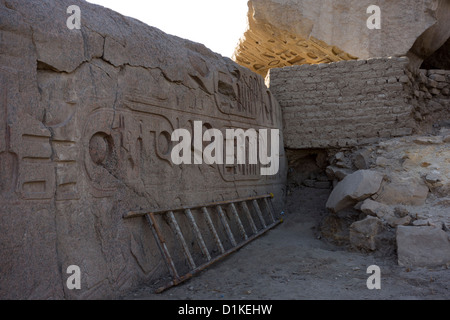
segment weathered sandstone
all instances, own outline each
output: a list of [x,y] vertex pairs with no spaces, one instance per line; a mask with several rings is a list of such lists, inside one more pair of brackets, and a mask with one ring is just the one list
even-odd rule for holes
[[[205,129],[246,128],[281,128],[281,111],[261,77],[199,44],[168,35],[159,30],[101,7],[77,0],[5,0],[0,0],[0,158],[0,299],[31,298],[84,298],[113,297],[140,284],[158,279],[167,273],[149,228],[144,219],[123,220],[122,216],[130,210],[167,208],[226,200],[273,192],[281,205],[285,181],[284,151],[281,143],[281,168],[276,176],[261,176],[256,165],[174,165],[171,160],[171,133],[179,127],[192,131],[194,121],[203,121]],[[70,291],[66,286],[67,268],[77,264],[81,270],[81,290]],[[81,30],[66,27],[67,7],[77,5],[81,10]]]

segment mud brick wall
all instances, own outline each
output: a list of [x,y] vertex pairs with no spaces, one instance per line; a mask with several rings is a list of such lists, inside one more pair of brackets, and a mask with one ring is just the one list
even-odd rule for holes
[[375,142],[380,139],[413,134],[416,126],[413,116],[413,107],[409,79],[407,72],[408,58],[378,58],[369,60],[345,61],[327,64],[294,66],[276,69],[271,69],[266,81],[282,108],[284,123],[284,138],[286,147],[296,149],[346,147],[362,145]]

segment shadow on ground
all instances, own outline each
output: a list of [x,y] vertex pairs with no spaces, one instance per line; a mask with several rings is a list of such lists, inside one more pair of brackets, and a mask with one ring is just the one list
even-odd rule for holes
[[[253,242],[226,259],[211,267],[189,281],[160,294],[153,294],[154,287],[143,287],[122,299],[172,300],[233,300],[237,299],[270,300],[377,299],[450,299],[450,271],[444,268],[430,269],[419,268],[412,270],[398,266],[395,255],[368,254],[352,251],[346,246],[338,246],[322,237],[319,227],[324,218],[328,215],[325,206],[330,191],[310,188],[298,188],[288,196],[285,222],[261,238]],[[367,269],[371,264],[381,267],[381,290],[369,290],[366,283],[369,276]]]

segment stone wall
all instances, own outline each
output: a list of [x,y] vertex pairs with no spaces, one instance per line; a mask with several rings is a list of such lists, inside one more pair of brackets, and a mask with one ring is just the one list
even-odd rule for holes
[[[180,127],[193,132],[193,121],[203,121],[204,129],[249,128],[282,128],[280,107],[265,86],[263,78],[198,44],[165,34],[136,20],[122,16],[110,10],[78,0],[0,0],[0,160],[0,299],[97,298],[114,297],[145,282],[150,283],[168,274],[145,219],[123,220],[122,216],[131,210],[171,208],[234,199],[273,192],[281,205],[286,173],[282,143],[279,174],[272,176],[261,176],[254,165],[174,165],[171,160],[171,132]],[[72,264],[81,268],[81,290],[68,290],[66,269]],[[77,5],[81,10],[81,30],[66,27],[67,7]]]
[[344,61],[327,64],[295,66],[270,70],[266,82],[282,107],[284,120],[285,147],[293,149],[334,148],[351,147],[375,142],[381,139],[412,134],[416,127],[412,113],[413,106],[407,69],[408,59],[404,58],[380,58],[376,59],[353,61]]
[[412,97],[411,102],[414,107],[414,116],[422,130],[423,131],[430,131],[430,128],[434,125],[450,125],[450,70],[439,70],[420,70],[414,73],[408,71],[409,81]]

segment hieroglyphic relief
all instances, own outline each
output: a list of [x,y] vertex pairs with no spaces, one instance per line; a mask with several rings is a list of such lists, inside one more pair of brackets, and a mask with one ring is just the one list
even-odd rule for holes
[[245,76],[240,76],[239,78],[233,77],[229,74],[218,72],[216,76],[215,86],[216,85],[214,96],[218,109],[223,113],[237,116],[254,120],[265,125],[274,127],[276,125],[275,120],[275,110],[273,97],[260,78],[255,75]]
[[277,29],[273,26],[260,24],[251,23],[249,28],[245,33],[235,51],[233,56],[233,60],[240,64],[265,77],[269,69],[295,65],[310,64],[328,63],[345,60],[353,60],[357,58],[347,53],[335,46],[331,46],[321,40],[311,37],[307,39],[289,32]]
[[[45,124],[26,113],[18,113],[18,109],[10,110],[11,107],[7,98],[18,93],[18,81],[17,76],[14,72],[2,67],[0,70],[1,84],[9,83],[8,86],[1,85],[1,108],[2,120],[1,131],[4,133],[1,140],[0,148],[1,184],[0,182],[2,196],[17,197],[26,200],[41,200],[48,201],[56,197],[56,200],[73,200],[80,199],[76,184],[79,178],[78,167],[76,162],[78,150],[75,139],[67,139],[60,134],[72,136],[74,128],[70,121],[73,117],[73,112],[59,112],[59,116],[66,117],[60,122],[56,121],[53,125]],[[20,115],[20,122],[17,121]]]
[[169,176],[171,171],[170,154],[170,134],[173,130],[172,124],[163,116],[123,110],[116,112],[106,109],[100,109],[89,115],[84,129],[83,138],[84,165],[90,182],[95,190],[94,196],[105,197],[113,195],[121,181],[137,191],[145,193],[145,187],[161,184],[160,176],[165,172]]
[[[2,155],[11,161],[2,161],[2,167],[9,167],[10,180],[2,171],[2,190],[6,188],[6,182],[11,182],[20,197],[29,200],[49,200],[55,197],[57,201],[79,200],[80,169],[84,167],[95,197],[111,197],[116,191],[120,180],[144,195],[146,188],[160,184],[161,171],[167,176],[176,178],[180,170],[172,165],[170,155],[172,146],[171,135],[176,128],[187,128],[192,132],[192,121],[204,120],[206,128],[217,128],[225,133],[226,128],[236,127],[244,129],[265,127],[277,128],[281,120],[271,94],[265,86],[261,78],[250,74],[243,74],[236,68],[231,73],[218,70],[212,71],[197,66],[197,71],[191,72],[202,89],[191,92],[192,97],[188,97],[156,71],[133,70],[129,78],[138,81],[147,76],[151,85],[150,90],[144,91],[131,80],[116,111],[109,109],[97,109],[85,118],[81,109],[76,109],[77,99],[73,80],[61,79],[57,86],[52,85],[61,77],[44,76],[40,86],[45,90],[42,100],[50,106],[44,123],[26,114],[22,118],[22,125],[14,127],[17,144],[23,146],[13,153],[10,145],[10,127],[5,125],[10,119],[7,114],[7,95],[3,93],[2,108],[5,119],[3,126]],[[261,180],[259,165],[247,164],[224,164],[200,168],[206,179],[213,181],[219,179],[224,182],[253,181]],[[64,101],[48,102],[45,95],[61,88]],[[77,123],[85,123],[80,142],[78,136]],[[275,178],[266,176],[264,180]],[[191,104],[184,104],[188,99]]]
[[54,195],[55,181],[55,174],[53,165],[50,158],[52,153],[50,143],[51,134],[42,124],[26,114],[22,116],[19,124],[17,112],[10,104],[10,97],[15,97],[19,91],[18,86],[18,78],[15,72],[3,67],[0,70],[0,76],[2,85],[0,101],[1,105],[0,108],[2,113],[1,122],[2,142],[0,150],[0,191],[3,199],[8,199],[21,198],[25,200],[45,200],[52,199]]
[[[194,73],[195,78],[200,87],[213,89],[211,95],[204,89],[194,91],[195,101],[205,101],[201,108],[193,108],[183,103],[183,96],[173,83],[169,85],[166,80],[155,71],[144,71],[131,68],[125,72],[128,86],[124,91],[123,100],[118,105],[122,106],[116,110],[106,109],[98,109],[86,118],[83,135],[84,166],[96,196],[105,197],[113,195],[120,180],[137,192],[145,194],[153,187],[161,186],[162,172],[168,181],[180,179],[181,169],[172,163],[171,152],[173,145],[170,137],[175,129],[184,128],[193,133],[193,122],[202,120],[204,124],[203,132],[211,128],[220,129],[224,134],[227,128],[237,127],[246,130],[252,128],[278,128],[281,120],[272,96],[261,78],[254,75],[243,75],[237,70],[231,74],[219,71],[210,72],[205,70]],[[210,166],[200,166],[204,179],[208,181],[239,182],[278,179],[279,177],[263,178],[260,174],[260,166],[251,164],[221,164]],[[152,84],[147,90],[135,85],[136,79],[152,78]],[[232,125],[234,121],[230,121],[230,115],[240,121]]]
[[23,125],[16,128],[21,130],[21,142],[20,155],[19,186],[22,197],[29,200],[48,200],[53,199],[55,192],[55,164],[51,161],[52,154],[51,141],[51,134],[49,130],[43,127],[42,123],[25,115],[22,121]]
[[60,140],[53,140],[52,144],[54,152],[54,161],[56,165],[56,200],[60,201],[67,200],[76,200],[80,199],[80,195],[78,186],[79,174],[79,167],[77,160],[78,147],[76,141]]
[[[120,181],[140,193],[152,187],[160,186],[165,183],[160,179],[162,175],[169,181],[176,177],[181,169],[172,164],[171,151],[173,144],[171,140],[171,134],[178,125],[192,131],[191,122],[187,117],[181,116],[171,120],[163,115],[122,110],[115,112],[108,110],[99,110],[90,115],[85,127],[83,141],[85,156],[85,168],[91,184],[95,190],[95,195],[99,197],[106,197],[111,196],[115,193]],[[241,180],[261,180],[259,165],[228,165],[215,165],[212,180],[220,179],[225,182],[233,182]],[[228,128],[226,120],[209,119],[208,125],[224,132]]]
[[[1,250],[0,269],[5,271],[0,278],[0,296],[26,298],[96,298],[116,296],[140,282],[151,281],[163,276],[152,237],[139,221],[124,221],[121,216],[129,210],[163,208],[239,198],[272,192],[280,196],[280,207],[284,190],[283,170],[277,177],[262,177],[256,165],[176,165],[172,163],[171,152],[175,144],[171,139],[172,132],[181,127],[193,132],[193,123],[202,120],[205,130],[215,128],[224,132],[228,128],[281,129],[281,111],[259,76],[198,44],[165,34],[132,19],[121,19],[118,15],[87,3],[83,4],[86,15],[82,32],[73,32],[62,27],[56,15],[39,16],[33,8],[37,6],[46,12],[65,12],[64,4],[56,1],[26,5],[18,1],[13,7],[0,4],[1,35],[0,70],[0,201]],[[68,291],[61,276],[61,267],[74,264],[79,265],[86,272],[82,292]],[[136,247],[149,247],[144,252]]]
[[18,168],[19,164],[18,155],[11,148],[11,131],[8,114],[8,89],[5,84],[9,82],[5,72],[0,68],[0,83],[2,84],[0,96],[0,109],[2,122],[1,125],[0,152],[0,195],[3,197],[10,195],[15,191],[17,184]]

